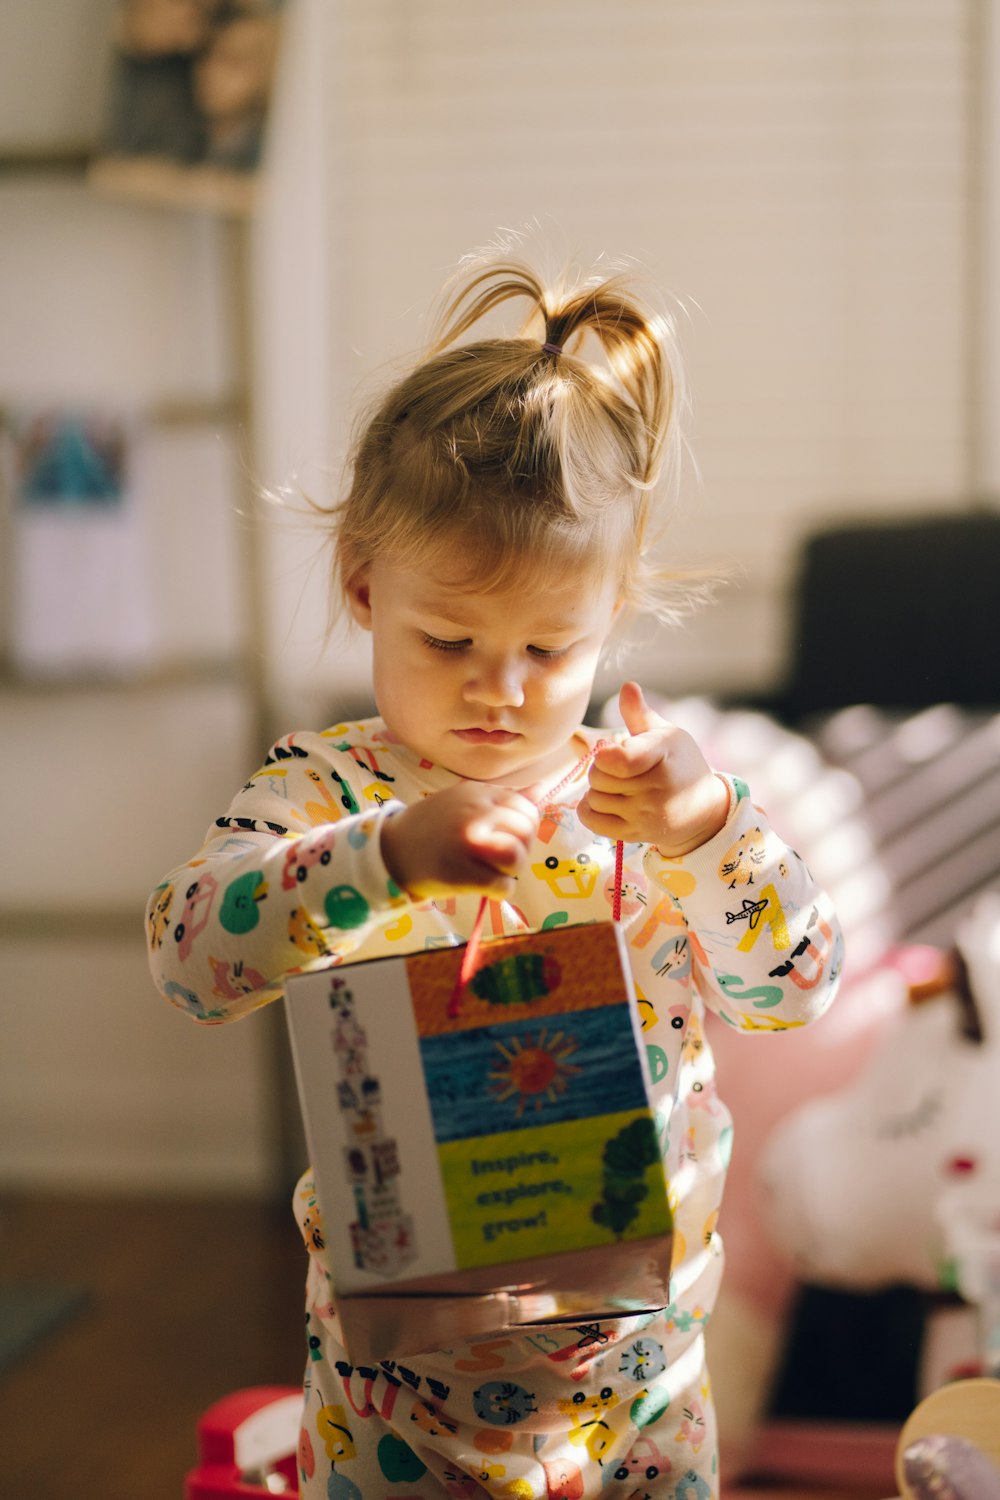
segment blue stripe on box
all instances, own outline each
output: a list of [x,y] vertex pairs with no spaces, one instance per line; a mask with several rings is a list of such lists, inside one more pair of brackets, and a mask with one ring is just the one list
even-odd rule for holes
[[421,1038],[420,1049],[436,1138],[439,1144],[519,1129],[647,1108],[648,1100],[628,1002],[568,1014],[505,1022],[474,1029]]

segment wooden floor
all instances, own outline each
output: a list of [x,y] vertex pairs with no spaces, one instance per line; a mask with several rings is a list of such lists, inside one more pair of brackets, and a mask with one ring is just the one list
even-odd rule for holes
[[195,1461],[194,1424],[199,1414],[218,1397],[243,1385],[300,1382],[304,1366],[303,1305],[304,1251],[288,1210],[255,1205],[38,1199],[0,1203],[0,1272],[5,1282],[68,1283],[86,1289],[90,1299],[82,1312],[11,1369],[0,1385],[0,1493],[19,1500],[182,1500],[184,1473]]
[[[48,1198],[0,1200],[0,1275],[5,1283],[74,1285],[88,1293],[85,1309],[21,1359],[0,1381],[0,1494],[20,1500],[182,1500],[184,1472],[195,1464],[195,1420],[217,1397],[247,1384],[298,1384],[304,1364],[303,1309],[304,1252],[287,1206]],[[738,1491],[741,1500],[883,1500],[871,1490],[812,1490],[773,1488]]]

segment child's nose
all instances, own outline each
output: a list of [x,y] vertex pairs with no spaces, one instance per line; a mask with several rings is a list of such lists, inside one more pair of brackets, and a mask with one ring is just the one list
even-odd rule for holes
[[522,673],[517,663],[511,657],[489,661],[480,661],[467,678],[465,686],[466,700],[496,708],[520,706],[524,701]]

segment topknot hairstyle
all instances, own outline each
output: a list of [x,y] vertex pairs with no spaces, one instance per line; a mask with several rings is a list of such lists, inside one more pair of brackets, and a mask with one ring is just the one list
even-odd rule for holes
[[[486,588],[506,586],[529,559],[533,567],[554,572],[570,563],[617,567],[623,601],[663,617],[673,615],[672,580],[650,563],[651,521],[677,472],[681,383],[670,318],[646,309],[623,276],[592,277],[546,287],[526,264],[506,257],[463,263],[458,285],[442,308],[435,337],[424,358],[384,394],[362,423],[353,450],[348,494],[334,509],[336,562],[342,596],[350,579],[381,555],[404,567],[447,563],[452,570],[467,564],[469,578]],[[489,316],[515,302],[527,302],[527,317],[516,336],[464,338]],[[596,346],[597,363],[585,357],[587,341]]]

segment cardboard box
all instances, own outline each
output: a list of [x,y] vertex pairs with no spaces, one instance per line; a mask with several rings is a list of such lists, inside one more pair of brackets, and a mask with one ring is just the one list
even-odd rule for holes
[[369,1359],[431,1350],[518,1324],[591,1319],[664,1306],[668,1299],[672,1223],[640,1024],[621,930],[610,921],[484,941],[455,1016],[448,1013],[464,949],[447,948],[328,969],[290,979],[286,1012],[339,1314],[351,1356]]

